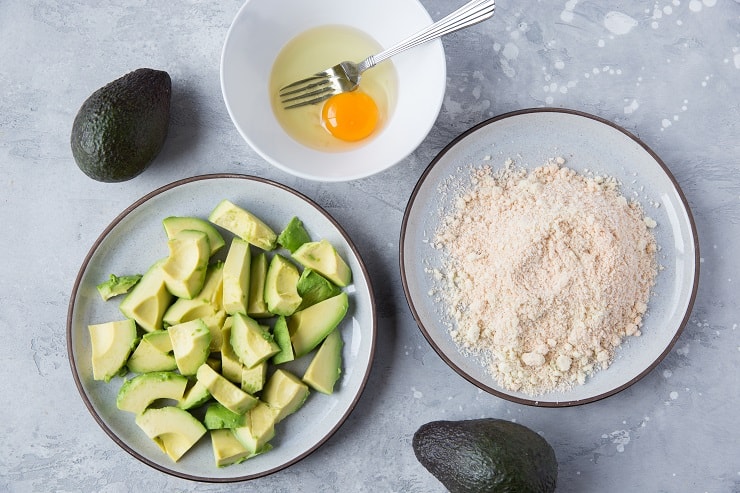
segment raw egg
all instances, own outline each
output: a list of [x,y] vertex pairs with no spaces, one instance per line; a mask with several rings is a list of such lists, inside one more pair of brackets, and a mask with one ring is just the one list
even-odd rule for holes
[[300,34],[287,43],[278,54],[273,65],[269,87],[272,106],[277,120],[288,135],[305,146],[326,151],[345,151],[361,146],[380,132],[392,113],[395,103],[397,91],[397,76],[392,61],[388,60],[363,73],[359,88],[354,91],[333,96],[324,102],[285,110],[280,103],[278,92],[284,85],[318,72],[345,60],[358,62],[373,54],[379,53],[383,48],[371,37],[362,31],[346,26],[328,25],[314,28]]

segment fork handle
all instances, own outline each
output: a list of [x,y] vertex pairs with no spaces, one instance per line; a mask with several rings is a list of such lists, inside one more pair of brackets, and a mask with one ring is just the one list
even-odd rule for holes
[[401,41],[395,45],[377,54],[371,56],[358,64],[358,68],[360,73],[399,53],[445,35],[473,25],[489,18],[493,15],[495,7],[495,0],[472,0],[447,16],[415,34]]

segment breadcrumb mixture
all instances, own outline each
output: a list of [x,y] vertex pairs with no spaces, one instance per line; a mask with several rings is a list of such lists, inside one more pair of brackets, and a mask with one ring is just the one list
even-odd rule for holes
[[496,173],[488,166],[474,169],[470,186],[458,196],[452,211],[442,219],[432,245],[444,250],[443,265],[435,274],[443,284],[439,292],[453,322],[450,328],[452,337],[462,349],[483,355],[489,370],[503,388],[532,395],[567,389],[584,382],[589,375],[610,365],[616,350],[626,336],[639,336],[642,319],[657,272],[656,243],[651,230],[657,223],[644,215],[640,204],[621,195],[616,180],[597,176],[584,176],[565,166],[561,157],[531,171],[515,168],[510,162]]

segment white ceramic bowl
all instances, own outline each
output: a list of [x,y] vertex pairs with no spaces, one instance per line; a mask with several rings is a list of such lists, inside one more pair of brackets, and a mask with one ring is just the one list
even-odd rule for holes
[[446,85],[446,69],[444,51],[439,39],[392,57],[398,79],[397,102],[387,122],[377,135],[362,146],[344,152],[322,152],[298,143],[285,132],[277,120],[271,107],[268,89],[273,62],[285,44],[302,32],[322,25],[343,25],[363,31],[385,48],[390,46],[432,23],[432,19],[418,0],[323,0],[316,2],[289,0],[248,0],[239,11],[228,32],[221,58],[221,87],[228,112],[241,135],[265,160],[284,171],[303,178],[331,182],[352,180],[369,176],[393,166],[413,152],[427,135],[436,120],[442,103]]

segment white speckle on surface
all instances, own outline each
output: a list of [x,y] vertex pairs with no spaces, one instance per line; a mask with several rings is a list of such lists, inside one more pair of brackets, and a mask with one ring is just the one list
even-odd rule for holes
[[570,23],[574,17],[573,12],[578,3],[579,0],[568,0],[565,5],[564,9],[560,15],[560,19],[564,22]]
[[612,443],[616,445],[616,450],[621,453],[625,451],[625,447],[630,441],[630,434],[628,430],[616,430],[609,434],[606,438],[610,439]]
[[701,11],[702,7],[702,2],[699,0],[691,0],[689,3],[689,9],[693,12],[697,12]]
[[670,378],[673,374],[671,370],[669,369],[665,369],[663,373],[664,378]]
[[669,395],[671,400],[675,400],[678,399],[678,392],[674,391],[671,391]]
[[614,11],[610,11],[605,15],[604,24],[607,30],[617,35],[623,35],[629,33],[638,24],[636,20],[629,16],[623,13]]
[[420,399],[423,397],[423,393],[422,392],[417,390],[413,387],[411,388],[413,395],[413,397],[416,399]]
[[667,128],[671,126],[672,124],[672,122],[668,119],[664,119],[661,121],[661,125],[663,128]]
[[554,67],[559,70],[562,70],[565,66],[564,62],[560,60],[559,60],[555,62]]
[[518,58],[519,52],[519,48],[513,43],[508,43],[503,47],[502,55],[506,58],[510,60]]
[[600,48],[605,46],[605,41],[603,39],[599,39],[597,43],[597,46],[600,47]]
[[639,105],[638,101],[633,99],[630,103],[630,104],[624,107],[624,114],[631,114],[635,112],[639,107]]
[[707,7],[712,7],[716,5],[716,0],[703,0],[703,5]]

